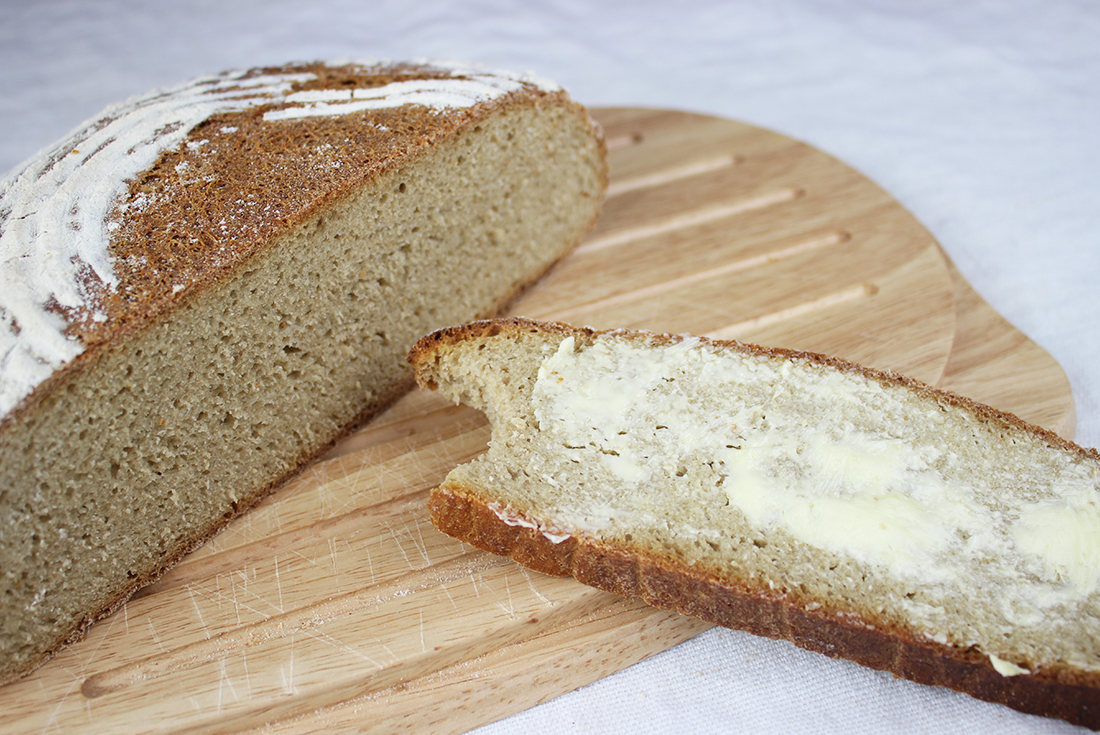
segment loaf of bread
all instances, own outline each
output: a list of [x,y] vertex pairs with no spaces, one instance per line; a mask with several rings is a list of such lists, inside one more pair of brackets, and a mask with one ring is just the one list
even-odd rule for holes
[[569,250],[593,222],[607,182],[605,149],[598,127],[561,88],[538,78],[447,63],[303,63],[215,75],[132,99],[107,110],[0,182],[0,683],[25,673],[258,499],[415,384],[405,356],[418,337],[435,328],[493,314]]
[[802,647],[1029,712],[1100,728],[1100,456],[1011,416],[902,377],[823,356],[692,337],[599,331],[507,318],[444,329],[422,339],[409,354],[420,384],[485,411],[493,429],[488,453],[453,470],[430,498],[431,520],[450,535],[548,574],[572,575],[584,583],[726,626],[791,641]]

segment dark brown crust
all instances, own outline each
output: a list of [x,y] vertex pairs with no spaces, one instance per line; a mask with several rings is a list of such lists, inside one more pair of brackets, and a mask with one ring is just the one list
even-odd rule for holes
[[[210,129],[235,130],[222,149],[209,154],[207,164],[219,173],[219,185],[192,191],[179,182],[178,164],[191,161],[186,143],[162,155],[159,161],[130,185],[131,198],[154,190],[163,206],[179,206],[183,212],[144,207],[140,216],[126,218],[112,239],[110,250],[117,264],[132,260],[148,266],[121,270],[119,286],[110,293],[89,283],[92,292],[101,291],[99,307],[108,317],[102,321],[73,313],[69,334],[84,343],[85,349],[38,386],[8,413],[0,417],[0,436],[71,374],[92,365],[103,351],[114,349],[166,318],[177,308],[242,271],[294,229],[390,171],[415,161],[441,142],[471,128],[507,106],[552,104],[564,106],[596,131],[599,127],[565,91],[544,91],[530,84],[491,101],[440,114],[415,105],[346,116],[273,123],[263,121],[263,113],[286,104],[282,99],[244,112],[214,116],[192,130],[187,143],[211,138]],[[311,72],[318,79],[292,85],[290,92],[378,85],[392,81],[442,77],[448,72],[426,65],[395,63],[366,68],[353,64],[334,68],[318,62],[250,70],[249,74]],[[281,216],[265,216],[254,206],[243,217],[229,211],[253,195],[282,204]],[[319,177],[316,149],[331,138],[343,161]],[[186,274],[189,286],[178,292],[168,277]],[[227,235],[219,224],[228,214],[237,229]],[[165,223],[187,223],[173,230]]]
[[430,500],[431,520],[441,531],[484,550],[508,557],[527,567],[555,576],[572,576],[584,584],[624,596],[639,597],[655,607],[672,610],[716,624],[762,636],[790,641],[801,648],[887,672],[923,684],[947,687],[985,701],[1002,704],[1021,712],[1060,719],[1100,731],[1100,690],[1061,679],[1060,672],[1007,677],[998,673],[985,655],[927,641],[917,641],[902,632],[876,628],[855,617],[842,616],[825,608],[809,611],[785,595],[747,588],[633,549],[618,548],[574,536],[556,543],[534,528],[509,524],[477,497],[479,490],[446,483],[432,492]]
[[[805,649],[848,660],[924,684],[942,686],[1027,713],[1056,718],[1100,730],[1100,690],[1094,677],[1071,667],[1041,669],[1030,674],[1007,677],[996,672],[986,654],[919,639],[901,629],[825,606],[807,609],[805,602],[777,591],[746,586],[744,582],[676,563],[643,550],[573,536],[557,543],[513,511],[499,515],[482,500],[493,495],[490,488],[469,487],[450,481],[433,491],[429,507],[433,523],[444,532],[487,551],[507,556],[526,566],[552,575],[573,576],[583,583],[621,595],[639,597],[653,605],[754,634],[787,640]],[[1009,414],[897,374],[874,370],[843,360],[813,353],[763,347],[734,341],[703,340],[719,346],[749,354],[804,360],[857,374],[885,385],[901,386],[946,405],[960,408],[986,421],[1013,431],[1030,432],[1050,445],[1094,461],[1100,458],[1095,449],[1086,449]],[[685,337],[624,330],[596,330],[514,317],[479,322],[443,329],[422,338],[408,355],[421,385],[434,388],[432,374],[438,354],[463,341],[529,332],[574,337],[583,343],[612,332],[656,345],[679,342]]]

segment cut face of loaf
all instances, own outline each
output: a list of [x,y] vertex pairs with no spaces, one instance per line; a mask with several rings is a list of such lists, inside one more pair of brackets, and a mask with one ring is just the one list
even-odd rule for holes
[[527,77],[452,66],[313,64],[226,74],[155,93],[112,109],[0,185],[0,407],[0,684],[26,672],[184,554],[414,384],[405,356],[418,337],[435,328],[493,314],[572,247],[593,222],[607,181],[602,137],[583,109],[556,86]]
[[428,335],[409,354],[420,383],[486,412],[493,429],[488,453],[453,470],[431,497],[432,521],[446,533],[550,574],[572,574],[582,582],[734,628],[791,640],[800,646],[1034,713],[1100,728],[1100,456],[999,412],[912,381],[821,356],[688,337],[584,330],[511,318],[477,323]]

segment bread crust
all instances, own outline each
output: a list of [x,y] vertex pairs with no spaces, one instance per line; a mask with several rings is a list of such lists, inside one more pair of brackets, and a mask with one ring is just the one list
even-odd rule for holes
[[[509,557],[530,568],[552,575],[575,577],[579,582],[620,595],[640,598],[656,607],[673,610],[722,626],[789,641],[802,648],[888,672],[919,683],[945,687],[1029,714],[1058,718],[1093,729],[1100,729],[1100,681],[1088,672],[1067,666],[1043,668],[1026,675],[1004,676],[995,669],[987,655],[976,649],[961,649],[920,637],[887,622],[800,599],[794,594],[749,584],[742,579],[679,563],[623,541],[613,544],[593,538],[549,536],[513,508],[502,514],[485,502],[492,495],[491,488],[472,487],[450,479],[432,492],[429,503],[431,519],[440,530],[484,550]],[[944,405],[960,408],[1004,429],[1031,433],[1050,445],[1096,461],[1097,450],[1084,448],[1009,414],[901,375],[867,368],[844,360],[813,353],[704,339],[708,343],[749,354],[804,360],[859,374],[867,379],[912,390]],[[603,334],[620,334],[656,345],[680,342],[686,337],[620,330],[597,330],[511,317],[446,328],[422,338],[409,355],[421,386],[435,387],[433,373],[437,358],[461,342],[530,331],[588,343]]]
[[535,528],[509,524],[480,499],[480,489],[447,483],[432,491],[429,503],[431,519],[439,530],[485,551],[508,557],[531,569],[556,576],[572,576],[584,584],[622,596],[637,597],[655,607],[671,610],[722,626],[792,643],[804,649],[847,660],[923,684],[946,687],[988,702],[1001,704],[1021,712],[1060,719],[1100,731],[1100,693],[1096,688],[1075,682],[1062,671],[1041,671],[1031,675],[1005,677],[995,670],[986,655],[915,638],[898,629],[883,629],[859,618],[822,607],[811,612],[786,595],[747,587],[734,581],[672,563],[637,549],[619,548],[574,535],[557,544]]
[[[129,184],[131,198],[139,199],[152,189],[160,202],[171,202],[175,195],[188,208],[196,192],[173,190],[190,160],[186,151],[204,142],[210,128],[223,127],[246,140],[217,161],[218,169],[235,184],[201,191],[212,198],[203,203],[205,218],[186,233],[169,233],[165,224],[179,213],[149,206],[127,219],[111,238],[109,249],[116,264],[139,262],[120,274],[120,286],[110,291],[86,273],[84,286],[99,299],[102,318],[78,311],[65,316],[71,320],[65,335],[84,344],[83,350],[39,384],[10,411],[0,416],[0,441],[19,416],[30,411],[75,372],[89,368],[104,351],[111,350],[171,316],[178,309],[246,269],[275,246],[281,238],[391,170],[430,153],[434,145],[471,128],[503,108],[518,104],[564,106],[595,131],[599,127],[564,90],[548,91],[525,87],[463,110],[437,114],[426,108],[408,106],[368,113],[367,120],[388,135],[361,139],[357,136],[345,137],[345,155],[355,159],[356,166],[342,166],[340,179],[314,172],[311,147],[337,124],[362,129],[362,116],[350,115],[344,120],[297,121],[290,138],[276,125],[262,122],[263,112],[286,103],[274,97],[269,105],[246,111],[212,116],[189,133],[186,145],[164,153],[153,167]],[[366,69],[354,63],[335,67],[316,62],[252,69],[246,75],[311,74],[316,80],[292,85],[295,92],[337,89],[350,78],[377,85],[396,80],[435,79],[446,72],[428,65],[392,63]],[[256,185],[264,187],[264,196],[284,199],[286,213],[275,217],[256,207],[245,210],[246,216],[235,215],[242,237],[226,237],[215,224],[238,202],[249,196]],[[249,168],[262,159],[276,167],[268,181],[251,182]],[[187,266],[190,284],[180,291],[165,279],[174,266]],[[180,241],[185,235],[195,242],[181,254]],[[606,159],[606,144],[599,132],[600,156]],[[601,192],[606,190],[609,172],[603,168]],[[484,311],[486,317],[499,313],[497,308]],[[389,133],[396,131],[404,136],[396,141]]]

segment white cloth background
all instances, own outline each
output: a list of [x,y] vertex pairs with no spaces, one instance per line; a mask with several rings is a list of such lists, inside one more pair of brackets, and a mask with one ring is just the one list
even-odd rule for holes
[[[669,107],[720,115],[770,128],[813,144],[865,173],[890,192],[932,232],[978,292],[1016,326],[1050,352],[1067,371],[1077,402],[1079,443],[1100,445],[1100,36],[1100,4],[1092,0],[844,0],[755,2],[708,0],[606,2],[573,0],[387,1],[131,0],[0,0],[0,171],[6,171],[114,101],[204,73],[290,60],[343,57],[464,59],[551,77],[588,105]],[[485,728],[490,733],[568,732],[633,733],[694,732],[1063,732],[1073,728],[799,651],[792,646],[728,631],[712,631],[607,679]]]

